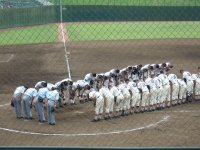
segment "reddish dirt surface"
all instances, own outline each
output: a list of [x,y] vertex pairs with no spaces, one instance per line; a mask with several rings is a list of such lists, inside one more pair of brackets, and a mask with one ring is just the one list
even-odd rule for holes
[[[75,106],[66,106],[57,110],[56,116],[57,126],[50,126],[46,123],[38,124],[34,109],[32,108],[34,119],[30,121],[26,121],[22,119],[18,120],[15,117],[14,109],[8,105],[3,105],[9,103],[13,92],[16,86],[23,84],[30,86],[34,86],[37,81],[44,80],[54,83],[67,77],[67,69],[65,59],[63,46],[60,42],[56,44],[9,46],[0,47],[0,58],[9,58],[8,56],[13,54],[15,56],[8,62],[0,62],[0,131],[0,146],[60,146],[103,147],[196,147],[200,147],[200,109],[199,111],[200,104],[199,100],[190,104],[184,104],[172,108],[159,111],[133,115],[96,123],[89,122],[93,116],[93,104],[90,102],[83,104],[79,104]],[[82,42],[73,42],[67,43],[67,48],[70,53],[69,61],[73,80],[82,79],[87,72],[105,72],[115,67],[122,68],[130,65],[152,63],[158,63],[170,61],[175,67],[170,71],[180,76],[177,71],[181,68],[192,71],[200,65],[199,61],[200,55],[200,40],[191,39],[189,40],[151,40],[110,41]]]

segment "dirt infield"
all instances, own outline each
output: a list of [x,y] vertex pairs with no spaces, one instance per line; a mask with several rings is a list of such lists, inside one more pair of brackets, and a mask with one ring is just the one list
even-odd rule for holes
[[[75,106],[66,106],[62,109],[59,109],[56,115],[57,126],[49,126],[47,123],[43,124],[39,124],[33,108],[34,119],[30,121],[26,121],[22,119],[18,120],[15,118],[14,109],[9,106],[10,98],[16,86],[23,84],[33,86],[37,81],[44,80],[53,83],[67,77],[67,69],[65,61],[63,44],[43,44],[41,45],[5,46],[0,48],[0,118],[0,146],[70,146],[93,147],[186,147],[192,147],[190,146],[200,147],[200,119],[199,101],[189,104],[185,104],[170,108],[165,110],[133,115],[96,123],[89,122],[93,116],[93,104],[90,102],[83,104],[79,104]],[[175,67],[170,71],[180,76],[177,71],[181,68],[192,71],[200,65],[199,61],[200,55],[200,40],[190,39],[188,40],[150,40],[110,41],[82,42],[73,42],[67,43],[67,48],[70,53],[69,61],[73,80],[82,79],[85,74],[89,72],[105,72],[115,67],[122,68],[127,66],[136,64],[157,63],[166,61],[170,61]]]

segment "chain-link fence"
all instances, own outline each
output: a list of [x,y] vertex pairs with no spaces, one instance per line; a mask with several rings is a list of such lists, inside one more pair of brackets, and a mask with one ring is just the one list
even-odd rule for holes
[[[104,73],[114,68],[121,69],[128,66],[151,64],[161,64],[168,61],[174,66],[169,72],[176,74],[178,78],[183,78],[179,71],[181,69],[187,70],[192,73],[197,73],[197,67],[199,66],[200,48],[200,0],[0,0],[0,100],[0,111],[4,111],[3,107],[7,107],[5,103],[9,101],[10,97],[17,86],[25,84],[32,88],[39,81],[47,81],[53,84],[66,78],[71,78],[74,82],[83,79],[87,73]],[[199,139],[199,121],[193,117],[199,117],[199,102],[196,102],[167,109],[131,115],[126,118],[117,118],[110,121],[105,121],[95,124],[90,124],[90,120],[94,115],[92,102],[80,104],[69,106],[59,109],[56,117],[58,123],[53,130],[47,125],[42,126],[37,124],[37,116],[33,107],[33,116],[35,116],[34,121],[24,122],[17,121],[14,117],[12,109],[8,111],[10,117],[1,117],[0,129],[5,139],[13,140],[10,142],[3,140],[0,145],[16,145],[47,146],[58,145],[71,146],[134,147],[159,146],[157,147],[178,146],[200,146]],[[16,138],[13,134],[17,134]],[[19,142],[18,138],[23,142]],[[44,136],[45,140],[41,140]]]

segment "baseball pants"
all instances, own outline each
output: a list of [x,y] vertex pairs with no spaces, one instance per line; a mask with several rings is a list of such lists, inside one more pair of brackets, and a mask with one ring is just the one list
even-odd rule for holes
[[198,79],[200,78],[196,79],[196,84],[194,92],[195,90],[195,97],[196,99],[200,99],[200,79]]
[[98,115],[103,113],[104,100],[102,96],[99,96],[96,101],[95,110],[95,114]]
[[187,91],[191,93],[193,93],[193,88],[194,84],[193,81],[187,81]]
[[48,123],[51,124],[55,124],[56,123],[55,118],[55,110],[54,101],[48,100]]
[[116,99],[116,111],[119,111],[123,109],[123,104],[124,96],[121,94],[117,96]]
[[130,93],[126,93],[122,96],[124,96],[123,106],[123,110],[131,109],[130,108],[130,101],[131,97]]
[[178,98],[179,88],[179,84],[178,83],[174,83],[172,86],[172,100],[177,100]]
[[142,98],[141,106],[144,107],[148,106],[149,96],[149,92],[145,91],[144,93],[143,91]]
[[108,94],[107,96],[106,94],[106,108],[105,109],[106,113],[108,113],[113,112],[114,102],[114,96],[112,94]]
[[131,101],[132,99],[131,103],[131,107],[133,107],[140,106],[141,94],[139,93],[133,93],[132,97]]
[[22,112],[21,104],[20,95],[22,94],[15,94],[13,97],[13,101],[15,109],[16,116],[17,118],[21,118],[22,116],[21,110]]
[[25,118],[29,118],[28,119],[32,118],[32,114],[30,106],[31,106],[31,97],[30,97],[26,95],[24,95],[22,99],[23,101],[23,105]]
[[[36,103],[36,108],[38,117],[38,121],[45,121],[46,119],[45,118],[44,111],[43,100],[42,102],[43,99],[42,98],[37,98]],[[40,101],[39,99],[40,99],[42,100]]]

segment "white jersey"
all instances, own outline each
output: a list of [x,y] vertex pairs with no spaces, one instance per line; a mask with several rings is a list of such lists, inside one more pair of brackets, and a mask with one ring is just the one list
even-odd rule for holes
[[155,90],[156,90],[156,86],[155,81],[151,78],[150,77],[146,79],[145,82],[146,84],[150,86],[150,89]]
[[162,88],[162,84],[161,80],[157,77],[156,77],[154,78],[153,78],[155,86],[157,87],[155,88]]
[[186,71],[184,71],[183,74],[183,78],[186,78],[187,80],[187,77],[192,76],[190,72]]
[[144,92],[148,92],[149,91],[145,82],[141,81],[140,80],[138,84],[138,88],[139,88]]
[[162,83],[163,86],[168,85],[169,85],[169,81],[168,76],[164,74],[160,74],[158,77]]
[[108,88],[104,86],[99,90],[99,93],[103,96],[107,97],[111,94],[112,94]]
[[100,97],[100,93],[97,91],[91,91],[89,94],[89,98],[91,99],[95,99],[93,98],[98,99],[96,98]]
[[185,87],[186,89],[187,86],[184,80],[182,79],[177,79],[178,82],[181,87]]
[[46,82],[44,81],[40,81],[35,84],[35,89],[37,89],[38,91],[38,89],[43,87],[42,83]]
[[174,74],[169,74],[168,76],[169,82],[170,80],[173,84],[179,82],[177,80],[177,76]]
[[129,89],[130,91],[130,89],[127,84],[123,83],[119,84],[118,88],[124,96],[124,94],[128,94],[129,93],[130,95]]
[[117,87],[115,86],[113,86],[110,90],[110,91],[112,94],[113,95],[116,97],[120,95],[121,93]]
[[85,81],[88,83],[90,83],[90,81],[95,79],[92,75],[92,73],[89,73],[85,75],[84,80]]
[[51,83],[47,83],[47,86],[48,90],[52,90],[52,88],[55,88],[55,85]]

